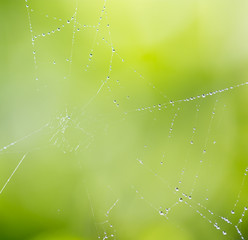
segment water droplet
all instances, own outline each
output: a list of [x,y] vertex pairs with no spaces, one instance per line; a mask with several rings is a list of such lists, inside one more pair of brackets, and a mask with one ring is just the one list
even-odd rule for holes
[[193,144],[195,143],[191,140],[191,142],[189,143]]
[[224,230],[223,233],[222,231],[223,235],[227,235],[227,234]]
[[139,159],[137,159],[140,164],[143,164],[143,162]]
[[231,214],[234,214],[235,213],[234,210],[231,210]]
[[60,31],[60,28],[57,28],[57,31]]
[[116,49],[112,48],[112,52],[115,52],[115,50]]
[[177,187],[174,189],[177,191],[179,191],[179,188]]
[[202,94],[202,97],[205,98],[205,94]]
[[70,22],[70,20],[67,20],[68,25]]
[[183,202],[183,198],[179,198],[179,201],[182,202]]
[[159,214],[162,216],[165,214],[161,211],[159,211]]

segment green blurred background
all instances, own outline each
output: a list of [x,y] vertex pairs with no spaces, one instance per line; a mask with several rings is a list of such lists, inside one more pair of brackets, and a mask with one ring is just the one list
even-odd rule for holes
[[[157,239],[203,240],[216,239],[248,239],[248,221],[244,209],[248,204],[248,188],[246,176],[248,149],[247,138],[248,134],[247,85],[238,85],[247,82],[248,65],[248,5],[248,1],[134,0],[117,1],[81,0],[45,0],[13,1],[0,0],[0,42],[1,58],[0,117],[0,220],[0,239],[58,240],[122,239],[148,240]],[[223,92],[190,100],[190,98],[227,88],[234,87]],[[25,153],[25,158],[11,178],[10,177]],[[242,223],[237,224],[243,214]]]

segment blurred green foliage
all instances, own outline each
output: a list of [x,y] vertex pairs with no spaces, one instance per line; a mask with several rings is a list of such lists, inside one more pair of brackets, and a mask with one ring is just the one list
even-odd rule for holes
[[[244,176],[248,154],[247,138],[248,134],[247,85],[242,86],[209,96],[190,101],[190,98],[247,82],[248,68],[247,2],[243,1],[202,1],[184,0],[176,1],[158,0],[152,1],[130,0],[120,1],[74,0],[44,0],[12,1],[0,0],[1,35],[0,42],[1,55],[0,122],[0,190],[4,186],[25,153],[27,155],[0,195],[0,239],[9,240],[27,239],[32,240],[85,240],[101,238],[146,240],[173,239],[187,240],[200,239],[242,239],[235,227],[247,205],[247,180]],[[246,240],[247,236],[247,215],[238,227]],[[231,214],[234,204],[238,199],[235,214]],[[229,224],[220,217],[227,217],[233,224]],[[178,200],[183,194],[187,194],[182,203]],[[170,209],[168,215],[164,216],[166,208]],[[222,229],[217,231],[215,223]],[[172,103],[180,99],[185,101]]]

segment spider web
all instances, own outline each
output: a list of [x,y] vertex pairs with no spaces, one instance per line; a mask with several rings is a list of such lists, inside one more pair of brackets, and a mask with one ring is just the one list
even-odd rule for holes
[[[15,75],[2,98],[10,103],[1,123],[2,135],[1,139],[0,198],[2,217],[2,239],[45,239],[54,236],[83,239],[247,239],[247,195],[247,175],[248,171],[247,154],[247,112],[246,108],[247,84],[246,78],[210,81],[199,83],[194,80],[196,76],[189,75],[178,82],[170,74],[163,76],[171,69],[156,68],[162,60],[158,52],[150,57],[150,51],[156,51],[161,47],[156,38],[166,39],[171,35],[180,33],[187,22],[193,6],[184,2],[186,11],[181,6],[182,18],[175,21],[153,38],[147,36],[143,47],[134,38],[139,35],[132,26],[125,26],[125,20],[119,19],[118,15],[127,17],[120,9],[139,12],[134,3],[116,3],[109,1],[44,1],[26,0],[20,4],[24,17],[25,35],[22,46],[27,51],[24,65],[25,71]],[[144,57],[155,70],[149,72],[149,66],[134,54],[148,50]],[[179,6],[167,3],[168,11]],[[160,21],[155,20],[152,28],[159,28]],[[155,41],[158,47],[154,49],[149,45]],[[11,220],[9,214],[10,210],[16,219]],[[144,22],[149,25],[146,18],[139,13]],[[153,29],[143,31],[151,35]],[[155,7],[154,12],[161,14],[159,9]],[[138,29],[143,27],[142,23],[137,23]],[[127,41],[134,41],[131,47]],[[129,30],[130,40],[126,35]]]

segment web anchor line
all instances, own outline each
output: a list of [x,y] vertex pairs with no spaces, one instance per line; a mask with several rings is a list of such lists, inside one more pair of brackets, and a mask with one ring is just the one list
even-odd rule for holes
[[6,182],[0,191],[0,196],[4,190],[12,178],[13,176],[20,166],[25,158],[27,154],[28,153],[26,153],[19,162],[18,164],[10,176],[7,180]]

